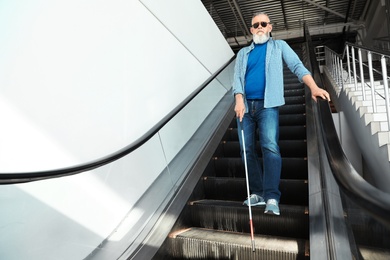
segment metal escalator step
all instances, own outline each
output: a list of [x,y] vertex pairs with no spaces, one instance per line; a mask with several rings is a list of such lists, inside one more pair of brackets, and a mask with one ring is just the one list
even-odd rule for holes
[[[288,97],[296,96],[300,96],[304,97],[305,93],[305,90],[302,85],[302,88],[295,88],[289,89],[285,89],[284,94],[286,100]],[[301,102],[304,103],[306,102]],[[286,101],[287,104],[287,100]]]
[[306,125],[306,114],[288,114],[282,115],[284,114],[280,115],[279,116],[279,125],[281,126],[300,125]]
[[289,93],[291,96],[285,96],[285,105],[280,108],[284,108],[282,107],[294,104],[299,104],[304,105],[305,103],[305,96],[303,95],[293,95],[293,97],[291,94],[295,92],[297,94],[299,93],[300,94],[301,90],[295,90],[294,92],[292,91]]
[[[307,157],[307,144],[305,140],[280,140],[279,143],[280,152],[282,157]],[[230,141],[228,142],[223,142],[219,145],[223,147],[221,147],[221,151],[223,151],[223,155],[227,157],[240,157],[240,145],[238,141]],[[257,151],[259,151],[259,156],[261,157],[262,156],[260,151],[261,151],[259,144],[259,142],[257,142],[257,146],[256,147]]]
[[[304,125],[299,125],[295,126],[280,126],[279,129],[279,140],[291,140],[302,139],[302,140],[306,139],[306,126]],[[238,129],[236,128],[228,128],[222,140],[227,141],[238,141]]]
[[[306,125],[306,114],[304,113],[300,113],[298,114],[280,114],[279,117],[279,126],[289,126],[302,125]],[[237,128],[237,122],[236,118],[233,118],[229,126],[229,128]]]
[[306,130],[307,130],[305,125],[301,125],[297,126],[283,126],[279,127],[279,139],[282,140],[287,140],[306,139]]
[[252,242],[249,234],[236,233],[197,228],[190,228],[181,232],[177,232],[169,237],[169,244],[170,248],[168,252],[171,256],[170,259],[235,259],[239,260],[246,259],[305,259],[305,255],[308,251],[308,244],[306,240],[277,237],[261,236],[257,235],[254,237],[255,245],[255,252],[252,251]]
[[282,157],[307,157],[307,141],[305,140],[280,140],[279,142],[280,152]]
[[[220,177],[233,177],[244,178],[245,174],[244,165],[241,157],[214,157],[211,163],[212,163],[215,176]],[[282,158],[282,167],[281,178],[286,179],[307,179],[308,173],[307,162],[306,158]]]
[[304,114],[306,110],[305,109],[305,104],[287,104],[285,105],[280,107],[279,110],[280,115],[297,114]]
[[287,90],[294,89],[298,89],[303,88],[303,84],[300,82],[299,81],[296,77],[290,77],[292,78],[284,79],[284,89]]
[[[202,200],[190,202],[192,226],[213,229],[236,232],[241,232],[250,233],[250,227],[248,223],[248,207],[243,205],[242,202],[219,200]],[[264,214],[264,210],[265,206],[256,207],[252,207],[252,219],[255,234],[256,234],[291,237],[294,238],[308,239],[309,235],[309,223],[308,210],[306,206],[296,205],[290,205],[280,204],[281,216],[275,216]]]
[[[215,200],[225,200],[243,202],[247,196],[246,191],[246,185],[245,178],[232,178],[210,177],[203,177],[203,183],[205,198]],[[281,179],[280,183],[279,188],[282,194],[280,201],[281,204],[300,205],[308,205],[308,185],[306,180],[293,180]]]

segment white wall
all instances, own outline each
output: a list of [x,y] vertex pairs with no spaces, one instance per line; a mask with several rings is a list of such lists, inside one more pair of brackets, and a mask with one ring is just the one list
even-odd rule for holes
[[336,113],[332,113],[332,115],[335,126],[340,142],[345,153],[348,159],[358,173],[363,176],[363,171],[362,156],[360,152],[360,149],[353,134],[353,133],[346,120],[344,112],[341,112]]
[[[116,151],[134,141],[169,112],[212,74],[234,54],[199,0],[138,1],[134,0],[93,1],[89,0],[22,0],[18,1],[4,0],[0,3],[0,133],[0,172],[12,172],[48,170],[70,166],[96,159]],[[2,229],[0,240],[0,259],[82,259],[109,237],[118,239],[118,224],[131,212],[132,219],[128,219],[127,224],[137,222],[143,215],[142,208],[134,209],[134,205],[175,155],[216,103],[226,92],[229,87],[222,85],[230,80],[221,80],[213,85],[200,100],[196,114],[183,116],[186,120],[195,119],[185,127],[178,121],[171,124],[183,129],[172,136],[172,130],[157,136],[130,156],[110,165],[75,176],[25,184],[0,186],[0,225]],[[172,138],[180,140],[179,146]],[[209,102],[201,107],[202,102]]]
[[[98,158],[121,148],[141,135],[172,109],[176,104],[190,93],[224,62],[232,53],[216,27],[207,24],[214,23],[199,1],[166,1],[162,4],[155,1],[101,1],[97,4],[93,1],[26,1],[9,1],[0,2],[0,29],[2,37],[0,52],[0,105],[2,125],[0,132],[0,172],[10,172],[43,170],[63,167]],[[214,37],[214,46],[209,44]]]

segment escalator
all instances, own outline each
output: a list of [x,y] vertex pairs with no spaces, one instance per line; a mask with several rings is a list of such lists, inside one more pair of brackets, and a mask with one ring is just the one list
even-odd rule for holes
[[255,237],[255,248],[253,252],[251,241],[248,208],[242,204],[246,197],[245,170],[240,154],[236,119],[233,118],[220,143],[188,201],[167,238],[153,259],[309,259],[308,173],[307,158],[305,88],[286,66],[284,72],[285,94],[286,104],[280,108],[280,149],[283,161],[280,188],[282,194],[280,202],[281,216],[264,214],[264,206],[252,207],[253,222]]

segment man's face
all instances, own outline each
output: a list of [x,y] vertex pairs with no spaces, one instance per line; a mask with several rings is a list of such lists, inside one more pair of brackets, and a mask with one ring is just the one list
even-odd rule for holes
[[[252,34],[256,34],[260,35],[271,32],[272,30],[272,25],[268,23],[270,22],[270,21],[267,15],[266,15],[263,14],[255,16],[252,20],[252,25],[250,30]],[[253,27],[257,25],[258,26],[257,28]],[[265,22],[266,24],[263,23]]]
[[253,35],[263,36],[264,35],[269,36],[269,34],[272,30],[272,25],[268,23],[270,22],[270,21],[268,16],[263,14],[255,16],[252,20],[252,25],[250,29],[250,30]]

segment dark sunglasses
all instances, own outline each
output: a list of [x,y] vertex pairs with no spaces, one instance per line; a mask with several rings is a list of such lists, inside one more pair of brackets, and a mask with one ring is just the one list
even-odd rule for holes
[[261,23],[257,22],[255,23],[251,26],[255,29],[257,29],[259,26],[260,24],[262,27],[266,27],[268,24],[272,24],[269,22],[259,22]]

